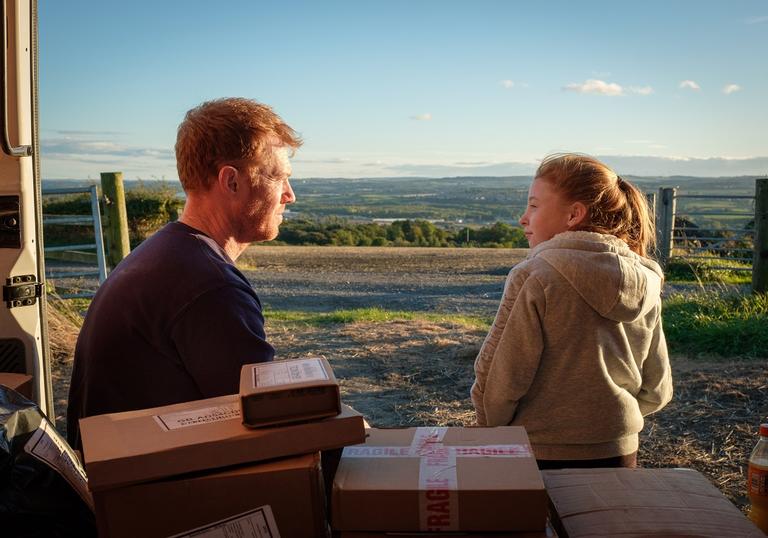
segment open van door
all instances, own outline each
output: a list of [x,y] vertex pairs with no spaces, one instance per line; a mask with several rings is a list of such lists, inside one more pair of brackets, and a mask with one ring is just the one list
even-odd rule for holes
[[52,394],[50,365],[47,338],[43,248],[37,112],[38,103],[37,64],[37,0],[1,0],[2,4],[2,49],[0,71],[0,163],[0,277],[3,294],[0,310],[0,371],[27,374],[33,377],[35,401],[52,422],[55,418]]

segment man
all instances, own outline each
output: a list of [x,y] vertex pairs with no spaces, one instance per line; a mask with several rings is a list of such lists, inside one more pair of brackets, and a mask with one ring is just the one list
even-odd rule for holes
[[251,242],[272,240],[277,236],[285,205],[296,201],[290,183],[289,153],[301,145],[301,139],[269,107],[244,98],[229,98],[207,102],[189,111],[177,132],[176,154],[179,177],[186,194],[186,204],[180,220],[167,225],[144,242],[118,265],[96,294],[86,316],[77,342],[68,407],[68,440],[73,447],[80,448],[78,419],[91,415],[139,409],[236,393],[242,364],[273,360],[274,349],[266,340],[261,303],[247,280],[233,263]]

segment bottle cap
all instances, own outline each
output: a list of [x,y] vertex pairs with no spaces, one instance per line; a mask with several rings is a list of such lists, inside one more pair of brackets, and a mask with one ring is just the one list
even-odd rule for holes
[[768,437],[768,423],[764,423],[760,425],[759,432],[760,436]]

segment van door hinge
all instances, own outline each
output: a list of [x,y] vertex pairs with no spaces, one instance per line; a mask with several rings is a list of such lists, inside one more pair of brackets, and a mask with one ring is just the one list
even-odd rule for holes
[[7,284],[3,286],[3,299],[9,309],[22,306],[35,305],[37,298],[42,296],[43,287],[43,283],[37,283],[35,275],[23,275],[21,276],[16,276],[6,279]]

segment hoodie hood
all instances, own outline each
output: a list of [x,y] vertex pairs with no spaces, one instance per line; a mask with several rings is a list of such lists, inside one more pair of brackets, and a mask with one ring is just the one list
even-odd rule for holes
[[618,322],[630,322],[648,313],[658,302],[663,280],[663,272],[656,262],[638,255],[630,250],[625,242],[613,236],[591,232],[577,231],[561,233],[535,247],[527,257],[543,259],[563,276],[591,308],[605,318]]

